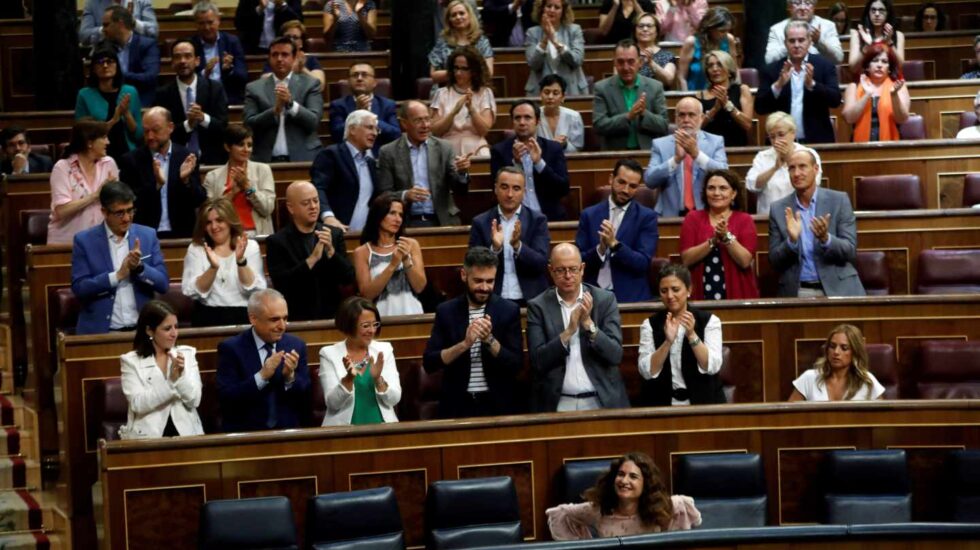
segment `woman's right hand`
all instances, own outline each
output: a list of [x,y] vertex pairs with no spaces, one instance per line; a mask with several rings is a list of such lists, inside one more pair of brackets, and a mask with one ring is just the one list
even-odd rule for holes
[[860,75],[860,85],[865,92],[866,96],[874,96],[878,95],[878,91],[875,85],[871,81],[869,77],[865,74]]
[[354,379],[358,373],[356,371],[356,367],[351,360],[350,357],[345,355],[342,359],[342,362],[346,372],[345,376],[340,381],[343,386],[349,391],[351,391],[353,387],[353,383]]
[[672,344],[677,336],[680,323],[679,318],[675,318],[672,313],[668,312],[664,326],[665,339],[668,344]]
[[204,249],[206,256],[211,268],[216,270],[219,268],[220,262],[216,254],[212,248],[205,242],[204,245]]
[[781,167],[784,165],[788,164],[789,158],[794,151],[793,142],[786,140],[777,140],[773,143],[773,147],[776,152],[776,164],[777,168]]
[[873,38],[869,30],[862,26],[864,25],[859,24],[857,30],[859,36],[862,44],[870,44],[873,42]]
[[394,253],[393,264],[397,265],[399,263],[407,269],[412,266],[411,255],[412,246],[410,240],[404,237],[400,237],[397,241]]

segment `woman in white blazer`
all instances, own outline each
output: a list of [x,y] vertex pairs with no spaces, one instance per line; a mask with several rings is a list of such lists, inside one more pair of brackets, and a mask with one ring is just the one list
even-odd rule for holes
[[204,434],[197,410],[201,397],[202,385],[196,359],[196,350],[191,346],[175,346],[178,334],[176,313],[168,303],[153,299],[143,307],[138,318],[133,350],[121,356],[121,372],[122,388],[129,405],[127,424],[119,429],[121,439],[153,438]]
[[249,160],[253,149],[252,131],[248,127],[238,124],[230,124],[224,132],[225,149],[229,152],[229,163],[206,173],[204,185],[209,199],[225,197],[233,203],[247,233],[252,236],[271,234],[275,232],[272,219],[275,205],[275,183],[270,165]]
[[322,426],[372,424],[398,421],[394,408],[401,399],[401,389],[399,377],[391,344],[373,340],[380,330],[381,318],[374,304],[362,297],[352,296],[340,304],[335,320],[336,328],[346,335],[345,340],[333,345],[321,348],[319,375],[325,398],[327,411]]
[[531,71],[525,87],[526,95],[535,96],[539,94],[539,81],[548,74],[558,74],[566,80],[568,95],[589,95],[588,83],[582,67],[584,60],[584,37],[580,26],[574,23],[574,16],[569,0],[536,0],[532,12],[532,19],[540,24],[527,30],[525,37],[525,55]]

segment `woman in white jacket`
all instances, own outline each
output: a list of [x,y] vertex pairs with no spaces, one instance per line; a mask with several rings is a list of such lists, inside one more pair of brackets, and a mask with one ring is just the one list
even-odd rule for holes
[[388,343],[373,340],[380,333],[381,317],[375,305],[364,297],[352,296],[340,304],[335,320],[336,328],[346,335],[345,340],[330,346],[321,347],[319,375],[325,398],[327,411],[322,426],[373,424],[398,421],[394,408],[401,399],[401,387],[392,346]]
[[202,385],[197,364],[195,347],[175,345],[178,334],[176,313],[168,303],[153,299],[143,307],[138,318],[133,350],[121,356],[121,370],[122,388],[129,405],[127,424],[119,429],[121,439],[152,438],[203,434],[203,429],[197,410],[201,397]]

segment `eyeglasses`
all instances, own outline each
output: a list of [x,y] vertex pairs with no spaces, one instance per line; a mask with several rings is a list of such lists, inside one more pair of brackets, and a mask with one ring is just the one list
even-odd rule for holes
[[377,329],[381,327],[381,322],[366,322],[365,323],[361,323],[357,326],[362,330]]
[[551,268],[554,273],[559,276],[565,276],[566,274],[577,275],[581,270],[581,266],[574,266],[570,267],[555,267]]
[[470,68],[466,66],[453,66],[453,70],[459,72],[465,72],[470,71]]
[[127,209],[113,210],[108,211],[108,214],[118,219],[121,219],[127,216],[133,216],[136,211],[136,207],[131,207]]
[[798,6],[804,6],[811,7],[815,5],[816,1],[814,0],[793,0],[791,5]]
[[374,73],[363,71],[353,72],[349,73],[349,77],[354,79],[358,78],[362,78],[375,77]]
[[651,29],[655,27],[655,25],[651,23],[641,23],[636,25],[636,28],[641,29]]
[[116,64],[116,60],[109,58],[102,58],[92,61],[93,65],[101,66],[105,66],[113,64]]
[[429,117],[417,117],[419,118],[410,119],[410,122],[414,125],[431,124],[433,118]]

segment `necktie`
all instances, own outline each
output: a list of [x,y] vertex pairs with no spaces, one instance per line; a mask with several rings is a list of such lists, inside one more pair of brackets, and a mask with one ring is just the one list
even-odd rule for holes
[[686,155],[684,159],[684,208],[689,211],[695,210],[695,204],[693,188],[694,183],[693,170],[693,159],[690,155]]
[[[607,249],[605,259],[597,275],[597,283],[600,288],[608,290],[613,290],[613,284],[611,270],[611,251]],[[621,206],[613,206],[610,211],[610,221],[613,226],[614,234],[618,233],[618,229],[621,221],[623,211]]]
[[[197,156],[200,156],[199,136],[196,126],[190,133],[187,145],[188,149]],[[194,89],[189,85],[186,89],[186,99],[185,114],[189,111],[195,100],[194,95]]]
[[[272,379],[269,379],[270,385],[265,386],[269,390],[268,395],[267,404],[268,408],[266,424],[267,428],[274,429],[277,425],[277,393],[275,388],[271,386]],[[266,343],[261,349],[265,352],[262,358],[262,365],[274,352],[274,345],[270,343]]]
[[525,194],[523,204],[529,208],[538,212],[541,212],[540,204],[536,194],[534,183],[534,172],[533,163],[529,153],[525,153],[521,158],[522,167],[525,177]]

